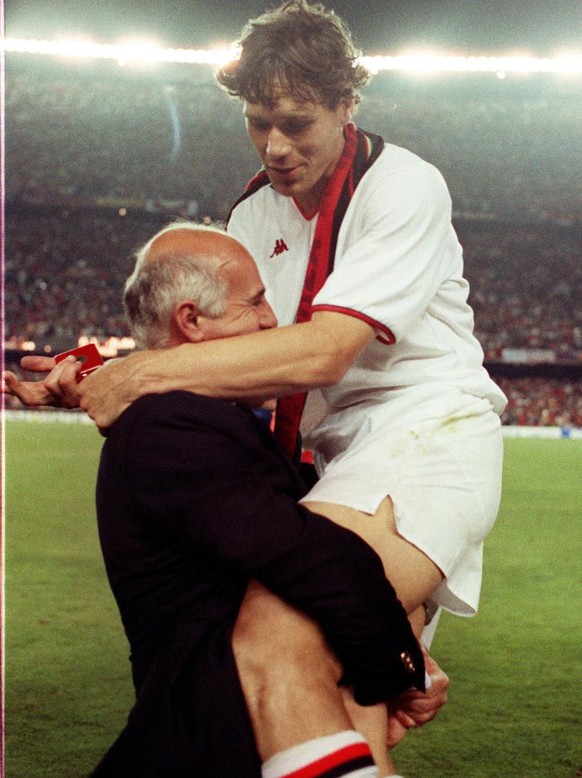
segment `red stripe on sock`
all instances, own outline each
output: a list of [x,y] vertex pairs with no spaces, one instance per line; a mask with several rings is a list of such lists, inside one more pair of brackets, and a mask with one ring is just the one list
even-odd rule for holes
[[371,752],[367,743],[355,743],[340,749],[317,760],[291,773],[286,774],[283,778],[317,778],[326,772],[342,764],[363,756],[371,756]]

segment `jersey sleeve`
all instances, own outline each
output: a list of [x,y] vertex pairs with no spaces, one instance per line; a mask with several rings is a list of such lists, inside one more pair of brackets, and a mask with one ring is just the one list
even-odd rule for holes
[[314,300],[313,311],[336,311],[359,317],[374,326],[380,339],[390,343],[399,340],[424,312],[438,289],[458,261],[460,248],[451,225],[451,201],[445,182],[437,169],[413,155],[405,154],[389,164],[381,158],[362,181],[354,196],[340,233],[334,270]]

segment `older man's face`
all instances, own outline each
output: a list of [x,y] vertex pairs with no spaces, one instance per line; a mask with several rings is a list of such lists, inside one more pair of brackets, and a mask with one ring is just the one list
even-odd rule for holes
[[[250,333],[278,326],[276,317],[265,297],[265,288],[255,263],[248,251],[237,241],[223,233],[216,231],[193,230],[184,228],[167,231],[153,241],[147,261],[172,261],[173,257],[190,254],[207,261],[214,267],[219,267],[219,272],[228,284],[227,305],[225,312],[216,318],[200,313],[196,315],[196,328],[194,340],[212,340]],[[185,332],[179,324],[174,326],[170,346],[184,341]],[[190,305],[190,301],[183,301],[178,308],[183,304]],[[185,336],[190,339],[191,331]]]
[[204,324],[205,339],[209,340],[256,332],[260,330],[277,327],[277,319],[265,296],[265,288],[254,262],[248,253],[241,246],[241,250],[222,266],[222,273],[229,285],[226,312],[219,317],[205,319]]

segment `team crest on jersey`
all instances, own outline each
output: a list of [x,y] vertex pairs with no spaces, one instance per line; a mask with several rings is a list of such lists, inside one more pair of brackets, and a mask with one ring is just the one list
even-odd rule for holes
[[283,239],[277,239],[275,243],[274,249],[269,258],[272,258],[280,255],[284,252],[289,250],[288,247]]

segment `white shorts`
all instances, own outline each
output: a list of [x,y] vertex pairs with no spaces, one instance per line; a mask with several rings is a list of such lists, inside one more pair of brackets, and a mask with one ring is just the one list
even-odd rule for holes
[[373,515],[387,494],[393,502],[397,529],[400,535],[425,553],[443,572],[445,579],[433,594],[434,603],[455,614],[467,616],[476,614],[481,586],[483,543],[497,516],[501,493],[502,461],[503,448],[499,418],[487,401],[477,400],[455,414],[414,424],[387,427],[372,423],[361,425],[345,450],[323,466],[321,478],[304,499],[344,505]]

